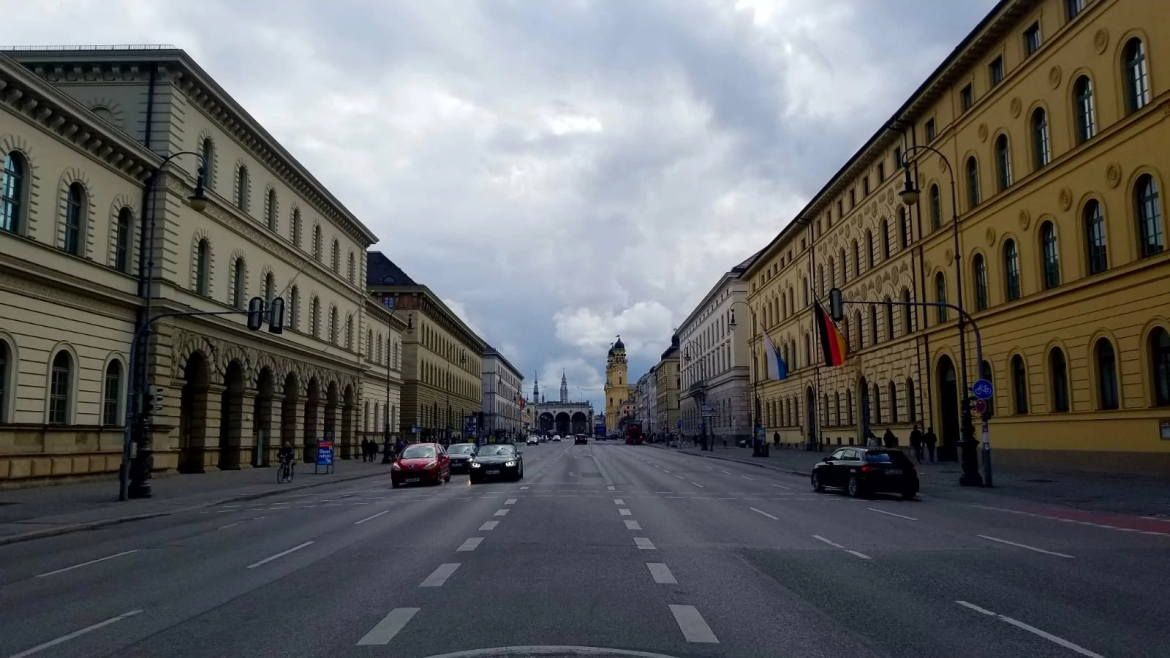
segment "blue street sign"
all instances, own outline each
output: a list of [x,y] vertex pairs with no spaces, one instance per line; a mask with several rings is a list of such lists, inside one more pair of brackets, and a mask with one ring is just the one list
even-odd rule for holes
[[982,400],[987,400],[991,398],[993,394],[993,386],[987,379],[979,379],[972,387],[972,391],[976,398]]
[[677,426],[681,429],[683,426],[683,419],[682,421],[681,419],[677,421]]

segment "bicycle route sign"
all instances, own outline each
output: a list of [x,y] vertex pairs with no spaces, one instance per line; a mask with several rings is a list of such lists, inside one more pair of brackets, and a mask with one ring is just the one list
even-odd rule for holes
[[977,399],[983,400],[987,400],[991,398],[993,394],[993,387],[990,381],[983,379],[979,379],[972,385],[972,392]]

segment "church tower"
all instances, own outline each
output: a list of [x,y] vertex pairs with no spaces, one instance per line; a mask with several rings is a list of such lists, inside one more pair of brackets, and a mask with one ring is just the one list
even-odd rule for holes
[[540,404],[540,393],[538,375],[538,371],[534,376],[534,382],[532,399],[535,404]]
[[567,404],[569,400],[567,382],[566,375],[563,369],[562,378],[560,388],[560,402],[563,404]]
[[605,395],[606,404],[605,409],[606,427],[608,432],[617,432],[625,415],[623,408],[629,396],[628,366],[624,344],[618,334],[616,342],[611,346],[607,357]]

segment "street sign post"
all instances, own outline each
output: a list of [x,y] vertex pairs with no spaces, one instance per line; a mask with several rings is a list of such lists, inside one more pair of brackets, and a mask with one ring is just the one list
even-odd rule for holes
[[987,400],[991,398],[993,394],[993,387],[990,381],[983,379],[979,379],[972,385],[972,391],[975,397],[980,400]]

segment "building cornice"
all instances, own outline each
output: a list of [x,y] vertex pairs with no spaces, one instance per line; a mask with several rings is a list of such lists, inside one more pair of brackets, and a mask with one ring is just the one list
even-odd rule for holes
[[371,295],[392,294],[412,294],[417,296],[413,310],[427,316],[457,338],[462,343],[482,358],[485,350],[489,345],[473,331],[435,294],[426,285],[407,285],[403,286],[387,285],[371,285],[367,288]]

